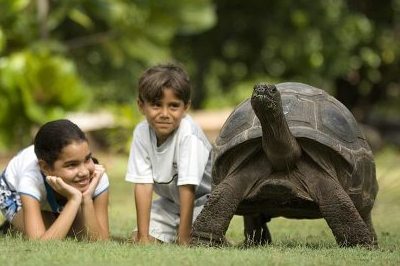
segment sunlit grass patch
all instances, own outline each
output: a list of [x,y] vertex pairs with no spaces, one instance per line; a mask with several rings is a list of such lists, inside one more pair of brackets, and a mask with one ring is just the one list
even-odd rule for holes
[[279,218],[272,219],[268,224],[272,236],[273,244],[266,246],[244,249],[239,246],[244,239],[242,217],[235,215],[231,222],[226,236],[235,246],[222,248],[212,248],[200,247],[188,248],[171,245],[162,245],[140,246],[132,244],[129,240],[132,231],[136,225],[136,220],[132,184],[125,182],[124,178],[126,170],[127,156],[111,154],[98,154],[97,156],[107,169],[110,179],[110,203],[109,212],[111,233],[113,237],[113,241],[92,243],[86,242],[79,242],[72,239],[45,242],[24,240],[22,236],[0,236],[0,265],[147,265],[306,265],[400,265],[400,153],[393,148],[376,155],[377,175],[380,188],[375,206],[372,213],[372,217],[378,236],[379,248],[372,250],[357,247],[353,248],[342,248],[338,247],[330,229],[323,219],[309,220],[302,220]]

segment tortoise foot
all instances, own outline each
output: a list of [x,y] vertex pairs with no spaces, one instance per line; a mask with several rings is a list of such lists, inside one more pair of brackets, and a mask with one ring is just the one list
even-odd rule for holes
[[216,236],[211,233],[201,232],[193,232],[191,238],[190,245],[192,246],[196,246],[217,247],[226,247],[231,246],[231,243],[224,237],[226,236]]
[[378,249],[379,247],[378,243],[375,239],[369,240],[370,239],[366,240],[354,242],[343,241],[339,242],[338,243],[340,247],[360,247],[365,248],[371,250]]

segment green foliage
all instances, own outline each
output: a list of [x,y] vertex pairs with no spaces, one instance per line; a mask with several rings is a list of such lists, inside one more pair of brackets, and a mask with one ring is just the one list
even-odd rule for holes
[[73,110],[81,106],[87,100],[89,95],[85,90],[83,83],[78,79],[73,64],[62,56],[53,55],[45,52],[37,53],[26,51],[15,53],[7,57],[1,58],[0,65],[0,113],[1,141],[5,144],[13,144],[17,146],[29,144],[31,140],[31,135],[32,125],[39,125],[49,120],[63,117],[66,111]]
[[66,16],[62,19],[59,27],[54,29],[54,34],[64,41],[64,45],[68,49],[68,53],[76,62],[81,74],[92,86],[98,103],[103,103],[111,101],[124,102],[132,101],[136,96],[136,86],[138,78],[145,68],[151,65],[174,60],[170,44],[175,35],[180,32],[188,34],[195,34],[211,27],[215,22],[215,17],[210,0],[194,1],[177,0],[171,1],[146,1],[104,0],[102,1],[81,1],[69,5],[69,14],[76,14]]
[[[191,67],[197,90],[194,94],[193,106],[199,108],[209,105],[210,100],[215,102],[216,94],[224,95],[234,93],[239,83],[245,84],[261,79],[268,82],[295,81],[308,83],[336,94],[339,87],[355,95],[354,103],[362,106],[354,106],[367,112],[369,105],[379,101],[385,104],[386,100],[395,98],[398,104],[399,98],[399,75],[395,76],[400,67],[400,53],[399,36],[396,32],[400,20],[399,1],[393,0],[383,5],[373,1],[354,1],[350,0],[328,1],[257,1],[215,0],[218,19],[216,26],[207,31],[194,36],[181,34],[176,37],[174,43],[176,57]],[[342,86],[343,81],[348,87]]]
[[[400,21],[400,0],[391,0],[384,4],[373,0],[361,1],[356,0],[298,1],[187,0],[158,1],[154,0],[79,0],[61,1],[39,0],[0,0],[0,58],[7,63],[14,54],[29,52],[34,54],[44,50],[50,56],[59,56],[75,68],[75,78],[84,82],[93,96],[90,101],[92,110],[100,106],[132,104],[135,98],[138,77],[148,66],[169,61],[180,61],[186,66],[194,86],[192,101],[193,108],[231,106],[246,98],[254,83],[260,81],[274,82],[289,81],[305,82],[324,89],[335,95],[349,108],[367,116],[371,111],[396,117],[400,109],[400,78],[398,74],[400,66],[400,51],[398,30]],[[33,109],[32,117],[37,117],[39,113]]]
[[0,0],[0,56],[1,64],[0,79],[1,107],[0,149],[11,143],[17,146],[26,144],[33,126],[53,118],[62,116],[65,112],[79,107],[81,102],[90,102],[92,109],[99,109],[98,105],[108,106],[114,103],[125,105],[132,103],[136,96],[135,89],[138,77],[147,66],[173,60],[170,43],[176,33],[195,34],[209,28],[215,23],[215,15],[211,0],[177,0],[169,1],[87,0],[56,1],[44,0],[29,1],[25,0]]
[[0,29],[0,54],[3,49],[5,45],[5,37],[3,32],[1,28]]

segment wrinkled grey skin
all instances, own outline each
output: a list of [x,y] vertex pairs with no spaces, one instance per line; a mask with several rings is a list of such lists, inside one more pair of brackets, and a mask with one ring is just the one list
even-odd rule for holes
[[225,123],[216,142],[214,153],[213,180],[213,189],[209,200],[193,225],[192,236],[192,244],[219,245],[225,244],[225,234],[233,215],[244,215],[245,245],[254,245],[271,243],[271,236],[266,223],[271,219],[279,216],[298,219],[325,218],[339,246],[352,246],[359,245],[371,247],[377,245],[377,238],[371,220],[371,212],[378,189],[373,155],[367,142],[350,111],[334,98],[321,90],[302,83],[283,83],[275,85],[256,84],[252,97],[239,105],[232,113]]

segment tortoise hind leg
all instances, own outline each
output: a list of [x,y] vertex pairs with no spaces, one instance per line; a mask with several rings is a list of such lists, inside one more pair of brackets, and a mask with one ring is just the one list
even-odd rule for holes
[[257,245],[266,245],[271,243],[272,241],[271,235],[267,226],[266,223],[271,220],[263,214],[261,213],[257,215],[246,215],[243,217],[244,223],[244,230],[245,240],[243,244],[247,247]]

